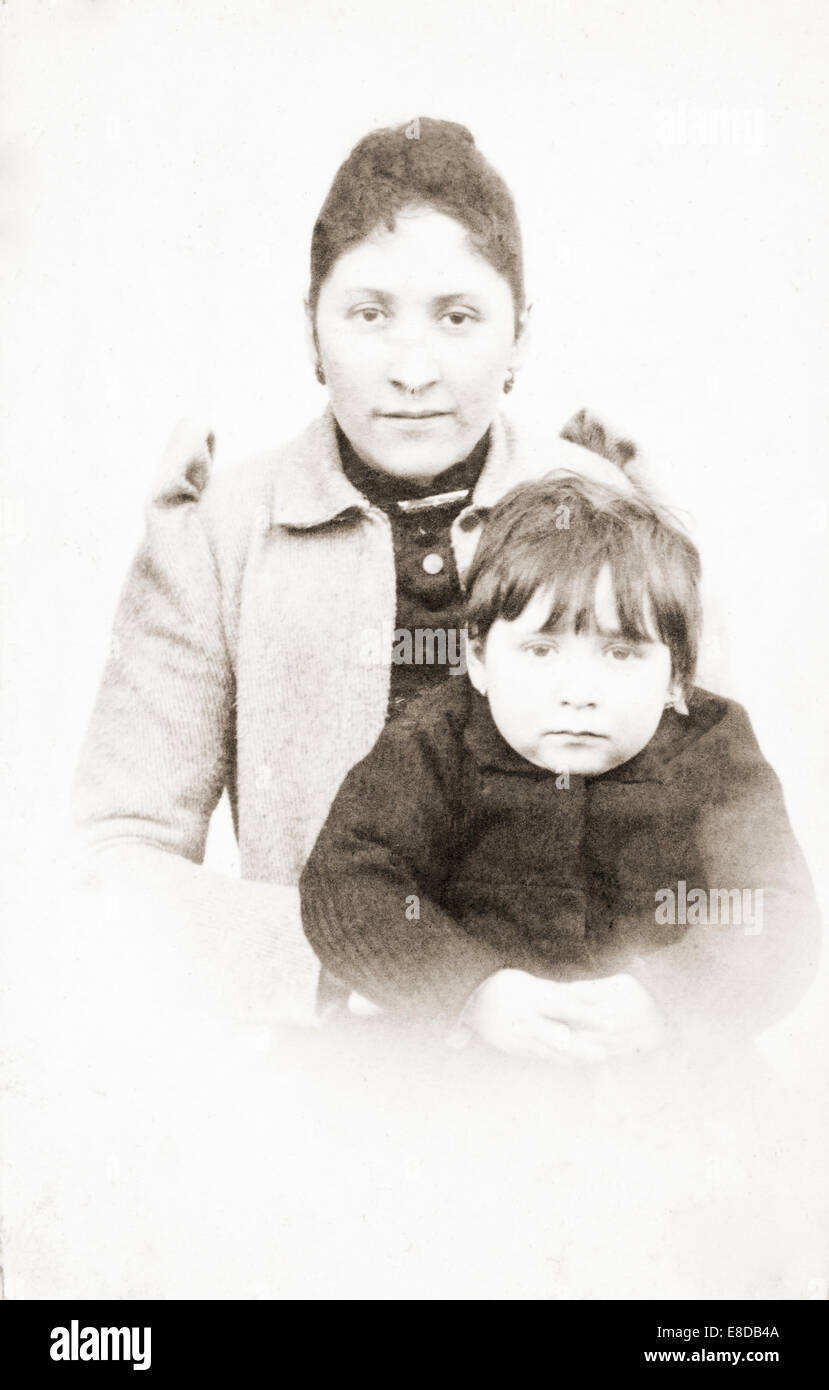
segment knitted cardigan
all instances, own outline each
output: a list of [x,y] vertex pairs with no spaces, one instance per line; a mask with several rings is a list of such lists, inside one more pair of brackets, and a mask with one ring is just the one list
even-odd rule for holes
[[[147,514],[147,528],[118,606],[114,637],[76,778],[75,815],[86,850],[108,850],[92,874],[153,888],[159,902],[200,925],[205,941],[227,937],[261,980],[265,1017],[303,1023],[314,1020],[319,965],[302,931],[297,881],[343,777],[370,750],[385,723],[391,666],[389,637],[395,618],[395,572],[390,520],[355,489],[342,471],[330,409],[290,445],[212,475],[213,436],[188,424],[173,436]],[[488,456],[471,501],[452,526],[452,544],[461,577],[473,556],[480,527],[480,512],[518,481],[561,467],[625,482],[618,468],[571,439],[527,437],[500,416],[493,422]],[[209,821],[224,788],[229,794],[240,851],[241,881],[206,870],[202,864]],[[574,437],[594,441],[582,417]]]

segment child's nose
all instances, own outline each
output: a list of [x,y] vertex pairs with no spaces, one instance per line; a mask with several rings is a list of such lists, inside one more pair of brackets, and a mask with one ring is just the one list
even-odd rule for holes
[[599,694],[597,676],[592,662],[578,658],[563,662],[557,673],[556,694],[561,705],[576,709],[595,707],[597,703]]
[[586,694],[571,692],[569,696],[560,698],[561,705],[572,709],[595,708],[597,704],[597,700]]

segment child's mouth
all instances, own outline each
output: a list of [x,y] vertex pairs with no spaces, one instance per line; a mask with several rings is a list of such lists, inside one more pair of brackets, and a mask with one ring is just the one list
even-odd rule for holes
[[591,731],[563,729],[548,731],[550,736],[555,736],[582,739],[606,739],[607,735]]

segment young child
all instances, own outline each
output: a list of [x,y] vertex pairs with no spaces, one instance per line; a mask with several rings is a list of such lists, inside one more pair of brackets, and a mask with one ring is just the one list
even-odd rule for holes
[[468,675],[448,680],[387,726],[371,752],[344,780],[300,882],[306,934],[325,967],[349,988],[386,1012],[438,1022],[458,1038],[458,1021],[503,1051],[549,1057],[563,1053],[584,1060],[648,1050],[673,1035],[749,1035],[770,1023],[801,994],[815,969],[817,921],[810,878],[787,818],[781,791],[740,705],[692,685],[700,628],[699,557],[691,541],[641,491],[627,496],[579,476],[560,474],[517,487],[490,511],[467,581]]

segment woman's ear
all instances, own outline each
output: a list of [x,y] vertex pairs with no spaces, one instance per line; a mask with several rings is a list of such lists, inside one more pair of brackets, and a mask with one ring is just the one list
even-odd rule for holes
[[515,338],[510,358],[510,366],[513,371],[517,371],[523,364],[526,358],[531,339],[531,314],[532,306],[528,303],[519,316],[517,325]]
[[467,642],[466,657],[469,678],[475,689],[482,695],[486,695],[487,688],[484,655],[485,657],[485,643],[477,638],[469,638]]
[[315,368],[320,361],[319,346],[318,342],[314,315],[308,298],[304,300],[305,320],[305,329],[306,347],[311,363]]

